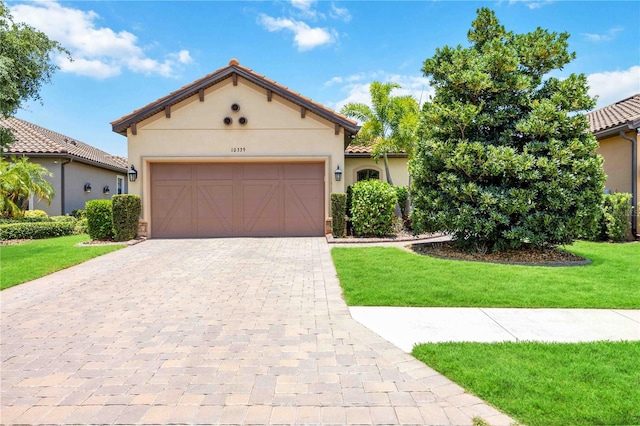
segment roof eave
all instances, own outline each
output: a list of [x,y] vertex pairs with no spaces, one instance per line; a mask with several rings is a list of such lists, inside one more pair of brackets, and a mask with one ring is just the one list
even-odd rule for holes
[[297,95],[277,85],[266,82],[250,72],[240,67],[234,65],[230,65],[216,73],[191,85],[150,107],[144,107],[137,112],[123,119],[112,122],[112,131],[127,136],[127,130],[133,123],[137,123],[163,111],[165,107],[173,105],[198,93],[201,89],[205,89],[212,86],[225,79],[230,77],[235,73],[259,86],[265,87],[283,98],[300,105],[320,116],[342,127],[351,134],[355,134],[360,130],[360,126],[348,120],[330,112],[317,107],[316,104]]
[[612,136],[616,136],[622,131],[626,132],[627,131],[633,130],[637,131],[640,127],[640,117],[637,120],[631,121],[609,128],[600,130],[593,133],[596,139],[600,139]]
[[2,155],[7,157],[14,156],[20,156],[34,158],[56,158],[67,159],[84,164],[90,165],[104,169],[126,174],[129,170],[125,167],[121,168],[116,166],[109,165],[68,153],[49,153],[27,152],[2,152]]

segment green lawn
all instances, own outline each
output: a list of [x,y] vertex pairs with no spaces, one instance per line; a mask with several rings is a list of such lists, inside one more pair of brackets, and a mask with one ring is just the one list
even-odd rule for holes
[[351,306],[420,306],[443,307],[512,307],[545,308],[640,308],[640,243],[615,244],[584,242],[580,241],[565,249],[591,260],[592,264],[584,266],[558,267],[534,267],[448,260],[418,255],[396,248],[374,247],[336,247],[331,251],[347,304]]
[[495,406],[518,421],[530,426],[571,425],[636,425],[640,423],[640,342],[601,342],[573,344],[525,343],[484,344],[480,343],[452,343],[426,344],[414,347],[414,356],[484,400]]
[[82,247],[75,247],[77,243],[90,240],[88,236],[84,234],[32,241],[14,245],[0,246],[0,290],[41,277],[62,269],[78,264],[95,257],[123,248],[125,245],[101,245]]

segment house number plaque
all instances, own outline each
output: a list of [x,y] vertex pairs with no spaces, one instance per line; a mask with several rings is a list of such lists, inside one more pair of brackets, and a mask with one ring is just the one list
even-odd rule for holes
[[231,150],[232,153],[236,153],[245,152],[246,150],[246,148],[244,147],[232,147]]

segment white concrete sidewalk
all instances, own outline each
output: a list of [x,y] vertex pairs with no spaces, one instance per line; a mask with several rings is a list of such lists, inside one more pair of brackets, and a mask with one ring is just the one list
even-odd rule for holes
[[581,342],[605,340],[640,340],[640,310],[582,309],[522,309],[500,308],[416,308],[394,307],[349,307],[350,313],[354,319],[406,352],[410,352],[415,344],[431,342],[463,341],[484,342],[519,341],[564,342]]

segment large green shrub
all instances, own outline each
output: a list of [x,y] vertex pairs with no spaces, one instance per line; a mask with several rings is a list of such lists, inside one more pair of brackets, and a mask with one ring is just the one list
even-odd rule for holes
[[21,239],[38,239],[47,238],[70,235],[74,233],[74,224],[70,222],[19,222],[21,223],[0,224],[0,240]]
[[345,235],[346,225],[346,193],[331,193],[331,203],[332,225],[332,235],[336,238],[340,238]]
[[356,236],[377,236],[379,237],[391,234],[393,230],[393,221],[394,209],[397,202],[397,196],[393,186],[385,182],[378,180],[367,180],[356,183],[352,189],[352,205],[351,210],[353,227]]
[[113,228],[113,221],[112,204],[111,200],[89,200],[86,204],[87,231],[92,240],[112,240],[114,235]]
[[482,8],[468,33],[469,46],[444,47],[437,49],[435,55],[424,62],[423,73],[430,79],[436,95],[423,106],[421,136],[410,164],[410,171],[413,181],[411,196],[413,206],[412,223],[415,232],[449,231],[459,247],[479,251],[498,251],[528,246],[545,247],[570,243],[596,226],[604,187],[603,158],[595,153],[598,146],[583,112],[594,107],[596,101],[589,96],[586,76],[572,74],[562,79],[553,76],[554,72],[570,62],[576,54],[568,51],[568,33],[558,34],[541,29],[525,34],[515,34],[502,26],[492,11]]
[[626,240],[630,236],[631,228],[630,216],[632,211],[631,198],[631,194],[627,193],[616,193],[612,194],[606,194],[604,197],[603,222],[605,232],[608,239],[617,242],[621,242]]
[[128,194],[116,195],[112,196],[113,221],[114,239],[117,241],[127,241],[137,237],[139,218],[141,211],[141,201],[140,196]]

